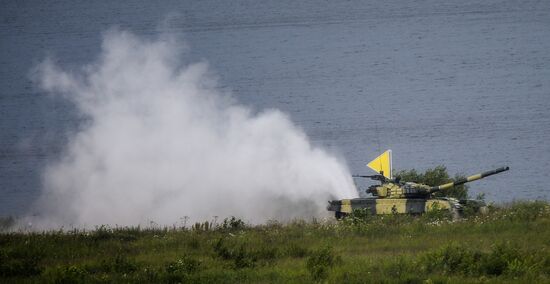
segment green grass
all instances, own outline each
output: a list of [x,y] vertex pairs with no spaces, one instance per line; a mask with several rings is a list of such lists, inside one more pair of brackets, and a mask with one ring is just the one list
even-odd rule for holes
[[313,222],[296,221],[288,224],[273,222],[264,225],[250,226],[235,218],[229,219],[217,226],[203,224],[190,228],[112,228],[103,226],[91,231],[79,230],[24,233],[16,232],[0,232],[0,283],[25,282],[66,283],[94,282],[125,283],[218,283],[267,282],[312,283],[316,282],[341,283],[460,283],[468,282],[507,283],[550,282],[550,205],[545,202],[521,202],[494,208],[487,216],[475,215],[463,220],[453,221],[445,215],[435,216],[426,215],[418,217],[400,215],[353,217],[341,221]]

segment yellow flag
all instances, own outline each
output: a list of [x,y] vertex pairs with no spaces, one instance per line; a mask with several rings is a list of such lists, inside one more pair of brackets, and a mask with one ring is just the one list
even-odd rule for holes
[[367,165],[368,167],[381,174],[387,178],[391,179],[392,177],[392,163],[391,150],[387,150],[369,163]]

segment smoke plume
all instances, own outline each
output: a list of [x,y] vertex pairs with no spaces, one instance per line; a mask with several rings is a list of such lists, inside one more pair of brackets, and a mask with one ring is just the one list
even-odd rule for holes
[[215,216],[222,218],[233,215],[255,224],[270,219],[284,220],[325,216],[327,200],[333,198],[356,197],[356,191],[347,168],[342,162],[322,149],[312,146],[301,129],[293,125],[288,116],[274,109],[257,112],[237,103],[229,94],[220,91],[206,63],[183,64],[188,60],[179,40],[162,36],[154,40],[145,40],[127,32],[113,30],[104,35],[101,52],[98,58],[78,71],[66,72],[48,60],[38,66],[38,80],[42,89],[72,102],[84,120],[78,131],[72,134],[62,156],[55,162],[49,164],[44,171],[42,195],[33,209],[40,212],[41,223],[50,227],[66,225],[87,227],[100,224],[123,225],[147,224],[151,221],[168,225],[177,223],[186,216],[192,221],[210,220]]

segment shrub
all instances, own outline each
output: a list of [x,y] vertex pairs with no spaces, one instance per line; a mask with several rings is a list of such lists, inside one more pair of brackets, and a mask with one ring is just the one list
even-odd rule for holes
[[501,275],[507,270],[509,265],[513,263],[515,267],[513,269],[517,271],[519,263],[519,259],[524,257],[520,255],[520,254],[517,248],[512,246],[508,244],[501,243],[492,246],[491,251],[482,258],[480,265],[481,272],[488,275]]
[[0,277],[4,277],[23,276],[27,277],[30,276],[39,275],[42,270],[38,264],[38,260],[35,258],[27,258],[23,259],[0,259]]
[[87,271],[75,265],[70,265],[72,266],[59,267],[55,270],[53,272],[51,276],[53,278],[52,282],[57,284],[72,283],[85,283],[88,275]]
[[193,234],[188,239],[187,238],[185,243],[186,247],[192,250],[196,250],[200,249],[201,245],[200,239],[195,235]]
[[111,271],[119,273],[131,273],[137,270],[138,266],[134,261],[127,258],[121,255],[117,255],[111,263]]
[[433,203],[423,216],[424,219],[431,222],[438,221],[452,220],[452,212],[449,210],[442,210],[439,204],[437,203]]
[[91,234],[90,236],[92,240],[97,241],[101,241],[108,240],[114,238],[113,230],[107,226],[106,225],[102,225],[100,226],[95,228],[95,229]]
[[461,245],[451,244],[432,252],[428,253],[421,257],[420,260],[421,266],[428,272],[438,272],[444,274],[468,274],[478,270],[477,265],[482,256],[481,253],[473,251],[468,247]]
[[214,251],[217,255],[219,257],[225,260],[227,260],[231,259],[232,255],[230,251],[227,246],[225,246],[223,237],[222,239],[221,237],[214,245],[213,247]]
[[352,213],[344,219],[347,224],[359,225],[368,222],[370,216],[371,216],[370,212],[368,208],[356,208],[358,209],[353,209]]
[[334,253],[330,247],[327,246],[312,252],[306,263],[307,269],[314,280],[317,281],[325,280],[328,276],[331,268],[338,263],[341,262],[341,258]]
[[214,250],[217,256],[225,260],[233,260],[233,267],[237,269],[250,267],[254,267],[257,260],[256,255],[245,250],[245,244],[242,244],[236,248],[234,247],[230,247],[226,245],[223,238],[220,238],[214,245]]
[[[199,270],[201,266],[201,262],[186,255],[174,261],[169,263],[165,267],[165,275],[164,273],[165,282],[172,283],[178,283],[187,282],[189,276]],[[151,275],[148,277],[151,278]]]
[[85,270],[91,273],[105,272],[106,273],[117,273],[126,274],[135,272],[139,267],[134,261],[123,256],[124,255],[117,254],[114,258],[103,260],[98,264],[91,264],[86,266]]
[[256,259],[261,259],[270,261],[275,259],[278,255],[278,251],[277,247],[272,246],[268,245],[264,245],[260,247],[260,248],[253,251],[252,254]]
[[438,272],[444,274],[458,274],[478,276],[498,276],[502,275],[517,276],[521,276],[529,272],[536,273],[545,273],[545,269],[550,268],[550,263],[547,256],[540,256],[535,252],[530,252],[520,251],[518,248],[507,243],[500,243],[492,246],[489,252],[484,252],[473,249],[465,245],[460,245],[452,244],[421,256],[419,262],[426,272]]
[[392,257],[390,261],[382,261],[377,264],[379,269],[385,277],[395,278],[400,279],[400,283],[417,283],[421,280],[416,277],[418,277],[416,272],[417,268],[412,259],[407,257],[402,256]]
[[309,254],[309,250],[308,249],[298,245],[294,243],[291,243],[286,249],[286,254],[291,257],[298,258],[302,258],[308,255]]
[[548,216],[548,213],[550,213],[550,207],[547,202],[541,201],[534,201],[532,202],[518,202],[514,203],[508,208],[504,209],[504,213],[505,218],[514,221],[520,221],[522,222],[533,221],[537,219],[542,216]]
[[166,271],[169,273],[193,273],[199,270],[200,266],[201,266],[201,262],[186,255],[184,255],[184,256],[180,258],[173,262],[168,263],[166,266]]
[[235,230],[244,229],[246,226],[245,222],[242,220],[233,216],[230,218],[225,218],[222,224],[222,229],[228,229]]
[[32,246],[27,248],[5,249],[0,250],[0,277],[26,276],[24,277],[38,275],[42,272],[42,268],[39,264],[44,255],[37,247]]
[[254,267],[257,259],[254,255],[251,254],[246,251],[243,244],[235,251],[233,251],[232,257],[234,261],[234,267],[237,269],[245,268]]

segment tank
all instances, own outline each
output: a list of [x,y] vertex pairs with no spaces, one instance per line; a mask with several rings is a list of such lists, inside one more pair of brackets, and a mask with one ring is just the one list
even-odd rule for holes
[[[367,209],[369,213],[373,215],[388,214],[421,214],[433,210],[449,210],[455,218],[461,216],[465,207],[471,208],[475,211],[485,212],[487,207],[483,201],[467,199],[461,200],[449,197],[432,197],[432,194],[439,191],[444,191],[456,186],[477,180],[509,170],[508,166],[501,167],[493,170],[474,175],[452,182],[434,186],[410,182],[402,182],[398,179],[391,178],[391,150],[389,150],[367,165],[377,170],[381,174],[373,175],[356,175],[353,177],[368,178],[379,181],[380,185],[372,185],[365,191],[373,196],[369,198],[360,198],[336,200],[329,201],[327,210],[335,212],[335,217],[339,219],[351,213],[356,209]],[[386,172],[390,174],[384,174],[384,168]],[[376,160],[382,158],[382,161]],[[384,154],[388,157],[383,157]]]

